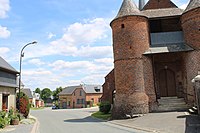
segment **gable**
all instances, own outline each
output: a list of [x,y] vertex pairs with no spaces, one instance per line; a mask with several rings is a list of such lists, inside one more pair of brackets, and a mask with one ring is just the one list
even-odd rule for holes
[[154,9],[169,8],[177,8],[177,6],[170,0],[149,0],[147,4],[144,6],[143,10]]

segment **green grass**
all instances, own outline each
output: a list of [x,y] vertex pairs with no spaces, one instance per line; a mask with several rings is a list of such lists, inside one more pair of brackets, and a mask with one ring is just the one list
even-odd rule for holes
[[105,120],[109,120],[110,117],[111,119],[111,114],[109,113],[110,114],[105,114],[101,112],[100,113],[99,111],[94,113],[90,116],[100,119]]

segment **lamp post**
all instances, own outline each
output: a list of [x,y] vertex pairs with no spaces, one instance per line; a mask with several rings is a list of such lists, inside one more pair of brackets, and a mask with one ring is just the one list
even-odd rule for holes
[[20,56],[20,68],[19,81],[19,89],[18,102],[18,108],[20,113],[20,100],[21,86],[21,69],[22,61],[22,57],[24,57],[24,55],[23,50],[29,45],[38,43],[35,41],[32,42],[27,44],[21,49]]

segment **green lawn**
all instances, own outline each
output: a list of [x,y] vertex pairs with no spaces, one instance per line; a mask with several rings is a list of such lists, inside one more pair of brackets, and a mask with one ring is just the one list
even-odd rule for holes
[[101,112],[99,112],[99,111],[94,113],[90,116],[104,120],[109,120],[111,116],[110,112],[109,114],[105,114]]

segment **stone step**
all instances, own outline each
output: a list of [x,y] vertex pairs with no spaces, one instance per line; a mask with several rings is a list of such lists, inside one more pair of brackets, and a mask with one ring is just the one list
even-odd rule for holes
[[172,97],[160,97],[162,98],[158,99],[158,105],[159,103],[158,111],[181,111],[188,110],[189,108],[189,106],[185,103],[184,98]]

